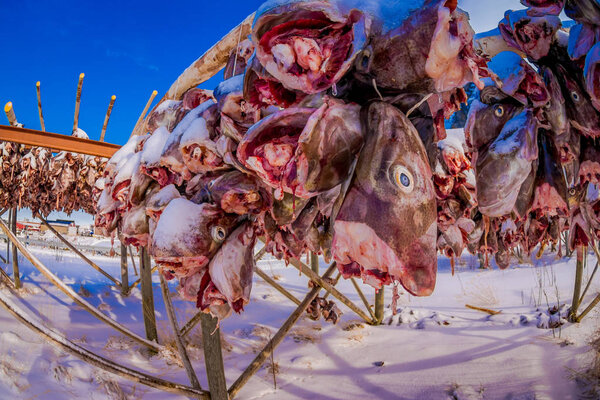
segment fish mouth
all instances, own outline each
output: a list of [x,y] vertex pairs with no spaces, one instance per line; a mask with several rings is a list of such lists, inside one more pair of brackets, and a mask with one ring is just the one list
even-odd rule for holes
[[576,248],[580,246],[588,246],[591,240],[589,233],[590,229],[589,225],[585,220],[580,210],[577,210],[574,214],[570,221],[569,242],[569,246],[570,250],[574,250]]
[[164,274],[165,276],[177,277],[178,279],[190,277],[200,272],[208,265],[209,260],[206,256],[200,255],[202,256],[188,257],[160,257],[154,256],[154,259],[158,267],[160,272]]
[[192,173],[201,173],[223,167],[223,160],[217,153],[213,142],[209,143],[209,144],[195,143],[182,147],[182,154],[185,165]]
[[568,215],[568,207],[565,199],[561,196],[556,188],[548,183],[544,183],[535,189],[534,200],[531,210],[536,212],[540,216],[552,217],[553,216],[564,216]]
[[570,122],[573,127],[574,128],[579,131],[585,136],[587,137],[594,138],[594,139],[600,137],[600,128],[583,126],[577,121],[570,118]]
[[[432,224],[430,228],[423,237],[415,239],[406,249],[401,256],[376,234],[374,230],[364,223],[344,221],[336,221],[334,227],[335,232],[332,245],[332,251],[339,270],[345,278],[354,277],[359,277],[366,283],[377,289],[397,281],[409,292],[416,296],[429,296],[435,288],[437,264],[435,245],[436,241],[436,223]],[[434,245],[430,248],[429,243]]]
[[432,38],[431,45],[425,66],[425,70],[428,76],[434,80],[435,89],[440,93],[462,86],[472,81],[481,91],[485,86],[481,79],[485,77],[497,78],[487,67],[487,60],[475,52],[473,45],[474,32],[468,21],[468,14],[457,8],[457,1],[447,1],[440,4],[438,11],[438,21]]
[[154,180],[158,182],[159,186],[162,188],[171,184],[182,185],[182,180],[180,175],[172,173],[168,168],[160,166],[141,166],[142,172],[150,177]]
[[296,2],[271,9],[256,17],[253,28],[253,40],[256,44],[256,57],[269,73],[288,89],[295,90],[310,94],[318,93],[331,87],[348,71],[355,57],[364,46],[367,37],[365,16],[355,9],[343,16],[334,5],[324,3]]
[[600,163],[595,161],[587,160],[582,162],[579,169],[579,175],[580,183],[583,184],[589,182],[596,185],[600,184]]

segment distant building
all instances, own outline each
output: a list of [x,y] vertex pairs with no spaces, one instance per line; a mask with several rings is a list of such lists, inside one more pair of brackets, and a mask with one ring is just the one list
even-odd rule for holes
[[[47,220],[48,224],[54,228],[58,232],[62,234],[74,235],[78,235],[78,227],[75,223],[75,221],[71,220],[58,219],[53,221]],[[40,227],[41,232],[43,233],[49,230],[48,227],[42,224]]]
[[17,221],[17,230],[21,231],[36,232],[41,230],[41,223],[37,222],[23,221]]

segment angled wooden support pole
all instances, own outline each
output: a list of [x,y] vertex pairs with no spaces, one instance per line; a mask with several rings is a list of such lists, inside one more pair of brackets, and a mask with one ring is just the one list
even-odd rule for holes
[[76,254],[81,258],[94,269],[100,273],[115,284],[119,288],[121,288],[121,282],[120,282],[105,271],[76,248],[61,234],[44,219],[41,215],[37,214],[37,218],[59,239],[72,251]]
[[200,317],[201,323],[204,355],[206,371],[211,400],[229,400],[225,376],[222,352],[221,339],[220,330],[218,326],[218,319],[210,314],[205,313],[201,313]]
[[53,284],[85,310],[103,322],[112,327],[119,332],[152,349],[157,351],[162,348],[156,343],[145,339],[136,334],[124,326],[107,316],[83,298],[54,274],[43,264],[22,244],[0,218],[0,228],[8,237],[11,242],[16,245],[19,250],[31,263],[41,273]]
[[[20,289],[22,286],[21,282],[18,261],[18,255],[17,248],[15,244],[13,244],[12,251],[12,255],[13,277],[16,289]],[[12,224],[11,229],[16,238],[17,232],[17,209],[13,207],[12,212],[12,218],[11,222]]]
[[128,246],[129,253],[130,257],[132,263],[135,276],[137,276],[139,275],[137,270],[135,260],[133,256],[133,250],[131,246]]
[[173,332],[174,332],[176,344],[180,355],[181,360],[185,368],[192,387],[201,391],[201,387],[186,350],[185,344],[179,330],[176,314],[172,302],[167,282],[163,275],[159,274],[164,303]]
[[[283,340],[287,334],[299,319],[309,305],[318,295],[321,289],[318,281],[314,281],[315,285],[309,292],[298,307],[288,318],[277,332],[241,375],[230,387],[228,391],[230,398],[234,398],[244,385],[260,368],[273,351]],[[323,276],[318,278],[322,282],[332,274],[336,267],[336,263],[332,263]]]
[[130,136],[130,137],[141,134],[140,130],[141,131],[144,119],[147,112],[158,92],[155,89],[151,94],[146,104],[135,125]]
[[158,337],[156,323],[154,302],[152,286],[152,277],[151,260],[146,247],[142,247],[140,255],[140,269],[141,281],[142,303],[142,307],[146,336],[148,340],[158,342]]
[[280,285],[265,272],[256,265],[255,270],[256,274],[287,298],[293,302],[297,305],[300,305],[300,300],[298,299],[288,291]]
[[114,94],[111,98],[105,117],[102,128],[99,141],[102,142],[104,141],[106,131],[107,127],[116,98]]
[[367,300],[356,280],[355,278],[351,278],[351,281],[354,287],[358,294],[373,320],[377,320],[377,318],[374,313],[371,306]]
[[120,284],[121,292],[122,296],[128,296],[129,292],[128,281],[129,283],[128,272],[128,264],[127,253],[128,247],[121,242],[120,264],[121,268],[121,286]]
[[354,312],[366,322],[370,324],[374,322],[370,319],[368,315],[357,306],[328,282],[324,280],[310,268],[298,260],[296,259],[290,259],[290,264],[297,268],[301,273],[305,275],[311,280],[315,282],[324,289]]

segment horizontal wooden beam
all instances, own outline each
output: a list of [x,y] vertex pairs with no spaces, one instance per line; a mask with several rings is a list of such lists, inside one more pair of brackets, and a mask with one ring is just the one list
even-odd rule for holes
[[68,151],[81,154],[110,158],[121,146],[114,144],[79,138],[60,134],[38,131],[30,129],[0,125],[0,141],[5,141],[40,147],[50,148],[56,151]]

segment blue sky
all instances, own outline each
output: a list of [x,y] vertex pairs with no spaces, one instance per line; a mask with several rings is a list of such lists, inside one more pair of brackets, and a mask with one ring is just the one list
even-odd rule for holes
[[[0,106],[12,100],[18,120],[33,129],[40,129],[36,102],[35,82],[40,80],[46,130],[69,135],[72,128],[77,80],[80,73],[85,72],[79,124],[94,140],[99,138],[104,117],[111,95],[117,96],[106,136],[108,142],[122,144],[126,141],[152,90],[158,90],[157,100],[163,95],[178,75],[207,49],[260,5],[262,0],[243,0],[211,1],[201,0],[171,1],[62,1],[0,0],[0,35],[3,39],[2,58],[0,65]],[[478,32],[494,28],[508,8],[523,8],[517,0],[500,1],[492,0],[462,0],[458,5],[470,13],[473,27]],[[201,86],[212,89],[218,82],[218,77]],[[5,116],[1,115],[0,124],[7,124]]]

